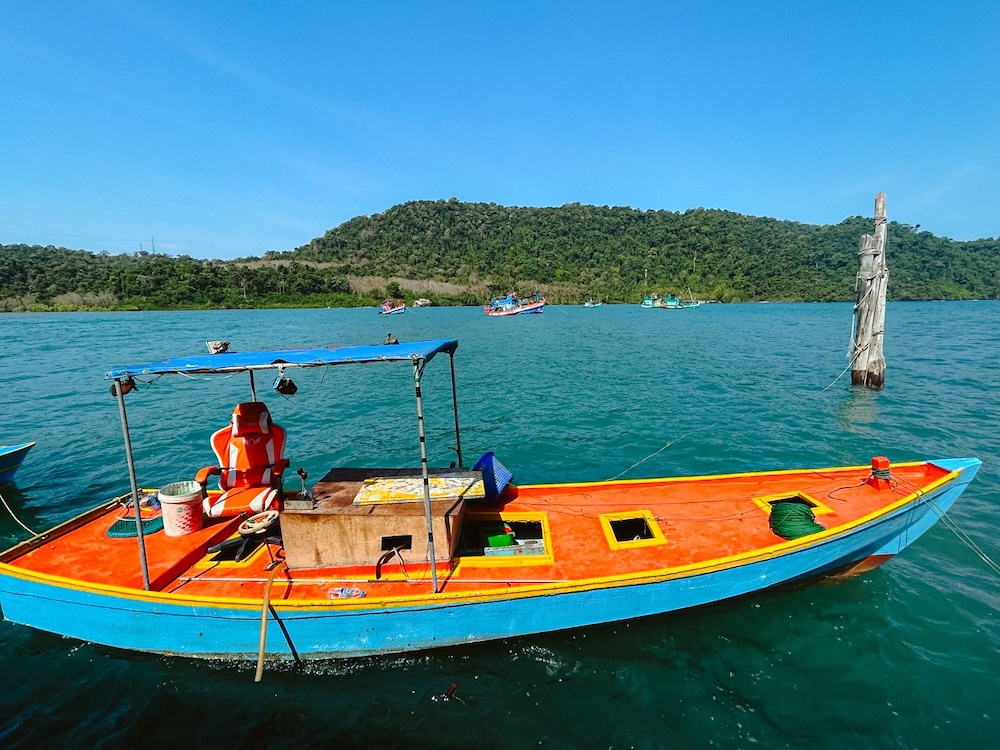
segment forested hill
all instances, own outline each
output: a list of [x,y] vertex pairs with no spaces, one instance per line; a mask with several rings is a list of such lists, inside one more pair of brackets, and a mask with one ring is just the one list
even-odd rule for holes
[[[117,255],[51,247],[0,244],[0,311],[35,309],[168,309],[186,307],[346,306],[375,304],[379,296],[428,297],[441,304],[479,304],[491,293],[542,291],[552,303],[577,303],[589,296],[613,302],[639,302],[644,292],[681,293],[721,301],[853,300],[859,238],[874,228],[871,218],[852,217],[837,225],[819,226],[696,208],[682,213],[575,205],[556,208],[520,208],[452,201],[409,202],[370,217],[356,217],[297,250],[226,262],[144,253]],[[891,299],[1000,298],[1000,239],[957,242],[890,221],[888,232],[889,295]]]
[[[855,217],[829,227],[748,216],[721,210],[694,209],[680,213],[570,204],[557,208],[519,208],[456,201],[408,202],[377,215],[352,219],[284,257],[333,263],[352,273],[427,278],[489,281],[498,289],[567,284],[588,296],[619,301],[635,301],[644,287],[661,292],[685,292],[690,288],[701,297],[720,300],[853,300],[860,235],[874,230],[871,218]],[[887,258],[890,271],[889,294],[892,299],[1000,298],[1000,239],[959,243],[890,221]]]

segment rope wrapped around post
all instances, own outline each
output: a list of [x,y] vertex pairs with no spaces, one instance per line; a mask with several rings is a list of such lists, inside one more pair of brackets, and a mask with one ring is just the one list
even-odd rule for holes
[[860,266],[856,279],[857,302],[854,307],[851,348],[852,374],[852,384],[881,389],[884,385],[886,365],[883,350],[885,306],[888,278],[888,272],[885,257],[887,220],[885,210],[885,193],[879,193],[875,200],[875,233],[862,235],[858,251]]

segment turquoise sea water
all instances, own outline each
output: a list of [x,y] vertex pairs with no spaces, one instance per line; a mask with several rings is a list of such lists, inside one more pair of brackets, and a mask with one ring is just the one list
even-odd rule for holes
[[[403,656],[268,666],[262,684],[253,684],[253,664],[212,663],[118,652],[0,622],[0,747],[462,747],[951,747],[992,745],[1000,728],[1000,589],[997,576],[942,523],[903,553],[874,572],[847,581],[772,591],[696,610],[614,625]],[[984,461],[980,473],[949,515],[994,560],[1000,560],[1000,394],[997,387],[1000,344],[1000,302],[890,303],[886,317],[887,388],[879,393],[851,388],[844,374],[852,313],[850,304],[707,305],[695,310],[642,310],[637,306],[549,307],[543,315],[491,320],[476,309],[419,309],[389,319],[370,310],[237,311],[0,316],[0,444],[38,441],[12,485],[0,489],[28,527],[44,529],[124,491],[128,485],[117,408],[102,374],[112,367],[205,350],[207,339],[228,339],[238,350],[381,342],[389,330],[401,340],[456,338],[462,446],[467,462],[492,449],[522,483],[862,464],[881,453],[893,460],[975,456]],[[287,431],[290,460],[316,478],[333,465],[418,464],[410,369],[405,365],[293,372],[300,393],[282,398],[258,378],[258,392]],[[140,484],[153,486],[188,477],[212,459],[207,438],[250,393],[241,375],[229,380],[163,379],[127,397]],[[449,372],[446,357],[427,366],[428,447],[433,464],[452,460]],[[0,508],[0,547],[25,537]],[[454,682],[456,699],[442,697]]]

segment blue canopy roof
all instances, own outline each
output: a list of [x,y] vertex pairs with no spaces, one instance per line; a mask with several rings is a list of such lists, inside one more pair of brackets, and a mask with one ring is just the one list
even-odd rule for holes
[[370,345],[264,351],[258,352],[232,352],[178,357],[162,361],[117,368],[106,373],[106,377],[113,378],[142,375],[228,373],[260,369],[274,369],[279,367],[311,367],[395,361],[430,360],[439,352],[453,353],[459,344],[456,340],[435,340],[403,343],[393,345]]

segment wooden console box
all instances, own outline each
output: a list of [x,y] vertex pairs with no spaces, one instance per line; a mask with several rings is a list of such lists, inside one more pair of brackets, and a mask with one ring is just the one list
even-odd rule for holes
[[[402,502],[386,504],[355,505],[354,500],[366,480],[421,476],[419,469],[377,469],[333,469],[312,488],[315,508],[303,510],[285,509],[281,514],[281,526],[287,565],[291,569],[350,566],[375,566],[380,557],[393,546],[409,544],[401,553],[404,560],[413,564],[425,563],[429,558],[424,502]],[[430,502],[436,561],[450,561],[460,537],[466,497],[450,497]],[[456,469],[433,469],[431,475],[456,474]]]

